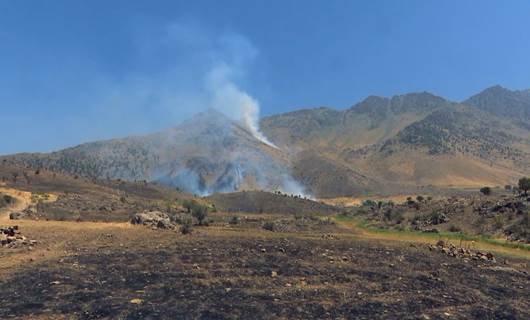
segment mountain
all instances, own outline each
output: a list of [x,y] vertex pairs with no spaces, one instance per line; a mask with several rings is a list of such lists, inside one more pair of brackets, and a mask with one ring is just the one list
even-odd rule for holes
[[498,85],[489,88],[471,97],[463,102],[463,104],[474,106],[480,109],[502,117],[509,117],[514,119],[527,121],[530,122],[530,90],[514,91],[504,88]]
[[246,189],[256,189],[281,190],[292,193],[293,184],[290,180],[288,159],[282,152],[259,141],[241,125],[213,109],[197,115],[178,126],[165,131],[145,136],[139,136],[89,143],[47,154],[20,154],[10,157],[33,167],[42,167],[90,177],[108,177],[116,179],[156,181],[194,193],[203,195],[218,192],[228,192]]
[[6,157],[34,167],[43,167],[84,176],[156,181],[197,194],[251,190],[281,191],[300,194],[305,190],[318,197],[335,197],[374,193],[387,194],[414,192],[418,189],[477,188],[485,185],[498,186],[513,184],[521,175],[530,175],[530,122],[527,117],[528,111],[529,91],[512,91],[498,86],[486,90],[458,104],[427,92],[413,93],[388,97],[371,96],[347,109],[339,110],[328,107],[305,109],[263,118],[260,122],[261,132],[279,148],[262,142],[241,124],[214,110],[199,114],[178,126],[155,134],[90,143],[47,154],[20,154]]
[[309,109],[269,117],[262,120],[261,128],[274,143],[289,148],[293,153],[294,176],[302,181],[315,193],[326,196],[349,195],[365,192],[389,193],[404,192],[409,188],[425,187],[453,188],[511,184],[522,175],[530,173],[530,128],[518,119],[495,114],[484,108],[452,102],[429,93],[424,92],[396,96],[389,98],[372,96],[346,110],[339,111],[328,108]]

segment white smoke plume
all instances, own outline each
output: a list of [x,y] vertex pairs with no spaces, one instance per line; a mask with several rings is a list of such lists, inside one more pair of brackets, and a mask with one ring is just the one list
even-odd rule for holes
[[230,79],[233,73],[232,68],[225,63],[216,67],[208,74],[207,81],[208,87],[212,94],[212,107],[217,109],[242,122],[246,129],[257,139],[263,143],[277,149],[277,147],[265,137],[259,129],[259,119],[260,109],[258,101],[242,90]]

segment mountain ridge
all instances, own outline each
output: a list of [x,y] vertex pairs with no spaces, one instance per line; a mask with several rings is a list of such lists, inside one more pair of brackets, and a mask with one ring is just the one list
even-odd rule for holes
[[[261,131],[279,148],[272,147],[253,136],[251,131],[242,124],[213,109],[200,113],[176,126],[160,132],[147,135],[87,143],[55,152],[36,154],[27,153],[3,157],[20,161],[30,166],[41,167],[87,176],[156,181],[194,193],[205,194],[243,190],[285,190],[286,185],[294,186],[295,192],[304,193],[304,187],[318,197],[347,196],[373,192],[394,193],[405,188],[432,186],[443,188],[460,187],[475,187],[482,184],[501,185],[509,183],[519,175],[530,173],[530,122],[501,110],[526,111],[526,96],[530,91],[512,91],[495,85],[459,103],[448,100],[428,92],[411,93],[386,97],[370,96],[346,109],[339,110],[328,107],[308,108],[262,118],[260,122]],[[435,169],[428,163],[437,164]]]

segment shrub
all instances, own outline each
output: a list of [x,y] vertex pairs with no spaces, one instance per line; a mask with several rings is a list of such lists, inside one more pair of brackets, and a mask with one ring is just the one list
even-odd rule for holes
[[448,230],[451,232],[461,232],[461,228],[457,226],[453,225],[451,225]]
[[438,224],[446,222],[447,220],[446,216],[442,213],[436,211],[432,211],[429,215],[428,217],[432,224]]
[[390,221],[394,221],[398,224],[400,224],[403,220],[403,214],[401,210],[398,210],[389,208],[387,209],[386,209],[384,213],[384,217],[385,219]]
[[424,197],[420,195],[419,194],[416,198],[417,201],[420,202],[424,201]]
[[494,225],[496,229],[501,229],[504,225],[504,220],[502,216],[500,215],[496,215],[494,218]]
[[510,185],[505,185],[504,188],[506,191],[511,191],[512,190],[512,186]]
[[377,205],[375,201],[369,199],[362,201],[362,206],[365,207],[375,207]]
[[192,231],[192,223],[191,219],[187,219],[183,221],[183,223],[180,228],[180,232],[183,234],[190,234]]
[[529,190],[530,190],[530,178],[528,177],[522,177],[518,182],[518,186],[521,191],[524,191],[525,196],[527,195]]
[[491,188],[487,186],[483,187],[480,190],[481,193],[487,196],[491,194]]
[[274,231],[274,223],[269,221],[267,222],[265,222],[262,227],[263,227],[263,229],[270,231]]
[[435,225],[447,222],[447,217],[443,213],[435,211],[432,211],[431,213],[424,215],[420,214],[416,214],[412,220],[412,224],[417,224],[418,221],[425,221]]
[[207,207],[197,204],[192,207],[192,216],[198,220],[198,224],[201,225],[203,225],[205,219],[206,219],[208,211]]
[[193,200],[184,200],[182,206],[186,209],[188,213],[192,213],[191,212],[194,202]]
[[11,204],[15,202],[15,198],[12,197],[8,195],[4,195],[1,200],[7,204]]
[[234,216],[230,218],[229,223],[229,224],[233,225],[237,225],[240,224],[241,218],[237,216]]

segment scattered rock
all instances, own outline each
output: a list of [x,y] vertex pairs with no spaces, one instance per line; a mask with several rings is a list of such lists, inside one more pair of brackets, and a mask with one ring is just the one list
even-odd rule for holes
[[9,227],[4,227],[0,228],[0,246],[9,248],[13,248],[25,246],[29,246],[30,247],[36,244],[38,242],[35,240],[30,240],[21,234],[18,226],[11,226]]
[[11,214],[10,212],[9,218],[12,220],[17,220],[22,219],[27,216],[26,215],[24,212],[12,212]]
[[426,229],[422,230],[422,232],[427,233],[439,233],[438,229],[434,228],[428,228],[430,229]]
[[132,224],[137,224],[149,226],[153,228],[160,229],[174,229],[176,226],[176,224],[172,222],[169,216],[165,213],[158,211],[147,211],[135,214],[132,218],[131,221]]
[[462,258],[466,260],[471,257],[471,259],[476,260],[480,260],[494,262],[496,261],[494,255],[490,252],[484,253],[479,251],[473,252],[466,248],[457,247],[450,243],[446,242],[443,240],[438,240],[436,246],[430,245],[428,247],[429,251],[438,251],[444,254],[449,256],[458,258]]

